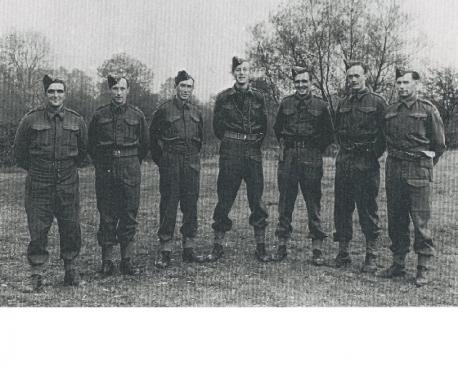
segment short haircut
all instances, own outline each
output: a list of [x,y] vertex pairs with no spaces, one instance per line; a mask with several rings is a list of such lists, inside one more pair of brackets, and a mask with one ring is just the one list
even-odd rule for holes
[[304,67],[298,66],[293,66],[291,70],[291,72],[293,80],[294,80],[296,76],[300,74],[306,73],[308,74],[310,79],[311,79],[311,75],[310,70]]
[[362,61],[358,60],[344,60],[345,66],[347,71],[352,67],[357,66],[361,66],[365,74],[367,73],[368,69],[367,65]]

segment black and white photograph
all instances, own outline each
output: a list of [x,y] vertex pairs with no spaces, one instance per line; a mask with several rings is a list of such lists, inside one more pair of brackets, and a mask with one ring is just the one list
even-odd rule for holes
[[[52,343],[46,324],[56,328],[59,349],[71,348],[76,339],[86,339],[88,352],[101,351],[101,358],[74,358],[66,364],[188,363],[205,364],[360,364],[385,365],[393,358],[404,364],[453,364],[453,337],[442,330],[457,325],[458,279],[458,1],[447,0],[0,0],[0,305],[1,343],[7,346],[3,365],[41,364],[40,349]],[[370,352],[377,341],[385,359]],[[161,358],[139,357],[149,348]],[[360,357],[352,338],[368,353]],[[413,353],[403,355],[405,337]],[[123,349],[123,338],[138,340]],[[31,354],[18,351],[27,343]],[[315,348],[314,357],[306,356],[309,347]],[[159,340],[166,343],[162,357]],[[100,339],[101,350],[92,345]],[[437,345],[442,351],[429,353]]]

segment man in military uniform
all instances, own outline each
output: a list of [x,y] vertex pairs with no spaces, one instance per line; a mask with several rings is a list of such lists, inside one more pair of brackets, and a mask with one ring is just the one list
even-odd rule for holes
[[121,254],[120,270],[122,274],[132,275],[137,273],[132,261],[133,251],[133,242],[137,224],[136,218],[139,206],[141,175],[140,164],[147,154],[149,145],[149,138],[144,115],[140,109],[127,103],[127,98],[129,91],[129,81],[124,77],[116,77],[108,76],[108,84],[112,98],[111,103],[97,109],[89,126],[89,147],[88,151],[95,165],[97,206],[100,216],[100,224],[97,236],[99,244],[102,248],[102,274],[111,276],[116,271],[113,259],[113,250],[115,245],[120,244]]
[[242,58],[234,57],[232,61],[232,73],[235,79],[235,86],[225,90],[218,95],[215,103],[213,125],[216,137],[221,140],[219,166],[219,173],[217,183],[218,202],[213,215],[214,222],[212,226],[215,234],[213,250],[208,257],[208,261],[217,261],[223,254],[223,240],[226,232],[232,228],[232,222],[228,216],[243,179],[246,183],[248,203],[251,211],[249,222],[254,228],[254,233],[256,244],[255,254],[257,259],[262,262],[270,261],[270,256],[266,253],[265,240],[265,232],[267,224],[268,213],[262,199],[264,182],[263,175],[261,145],[266,133],[267,121],[266,103],[263,94],[249,85],[250,71],[250,64]]
[[322,242],[327,236],[322,230],[320,217],[321,205],[321,181],[323,174],[323,163],[322,154],[333,140],[333,128],[327,104],[321,99],[312,95],[311,88],[312,84],[310,73],[307,69],[300,67],[293,67],[292,72],[296,93],[285,98],[281,102],[274,127],[274,131],[280,144],[280,159],[278,167],[279,203],[279,221],[276,232],[279,242],[275,259],[280,261],[287,256],[287,243],[291,236],[292,228],[291,224],[294,207],[298,192],[298,184],[300,187],[307,207],[310,236],[312,240],[312,263],[316,265],[323,265],[322,248]]
[[27,258],[32,270],[31,280],[34,291],[41,291],[43,283],[42,279],[44,266],[50,256],[47,247],[49,229],[55,216],[58,224],[60,239],[60,255],[63,260],[65,269],[64,284],[74,286],[79,285],[79,275],[76,262],[81,246],[80,212],[79,201],[79,181],[77,168],[86,159],[87,149],[87,134],[86,125],[82,116],[65,106],[66,86],[63,80],[45,75],[43,79],[44,90],[46,94],[47,104],[26,114],[19,124],[14,144],[14,153],[17,164],[27,171],[25,198],[25,206],[31,239],[27,251]]
[[417,84],[420,77],[417,72],[396,70],[396,84],[399,100],[388,107],[385,118],[385,130],[388,152],[388,157],[386,163],[386,185],[389,234],[392,244],[390,248],[393,254],[393,264],[382,275],[389,278],[403,276],[405,272],[405,258],[410,248],[410,235],[409,231],[410,219],[413,223],[415,236],[414,249],[418,256],[416,282],[417,286],[423,286],[429,282],[430,261],[434,254],[434,246],[428,226],[431,214],[431,184],[433,177],[433,166],[437,163],[445,148],[444,126],[438,111],[430,102],[417,97]]
[[160,226],[158,232],[160,243],[160,257],[156,262],[156,267],[165,268],[169,266],[172,247],[172,241],[176,224],[177,208],[179,203],[183,216],[183,224],[181,228],[183,248],[182,258],[184,262],[202,262],[203,258],[199,257],[194,253],[195,241],[198,226],[197,213],[197,205],[199,194],[200,172],[200,151],[203,140],[203,120],[202,115],[197,106],[191,103],[190,99],[194,88],[194,78],[184,70],[179,72],[175,78],[176,95],[171,99],[160,105],[153,117],[150,129],[150,138],[152,158],[159,167],[160,175]]
[[334,215],[336,232],[333,240],[339,242],[339,251],[335,261],[337,268],[351,263],[349,252],[349,244],[353,237],[352,218],[356,206],[358,211],[361,228],[366,240],[366,255],[364,264],[361,269],[364,272],[374,273],[377,269],[376,259],[377,243],[380,232],[377,201],[380,182],[380,168],[378,160],[385,151],[385,142],[383,134],[383,125],[386,103],[382,97],[370,91],[365,85],[367,69],[363,63],[358,61],[346,62],[347,78],[351,92],[338,105],[336,112],[335,128],[340,150],[336,159],[335,194],[335,206]]

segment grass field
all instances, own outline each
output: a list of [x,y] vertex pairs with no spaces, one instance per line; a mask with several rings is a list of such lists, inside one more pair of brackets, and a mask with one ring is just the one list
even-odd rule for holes
[[[99,274],[101,251],[96,242],[98,219],[94,189],[94,172],[91,166],[80,171],[83,248],[80,258],[80,266],[83,283],[77,289],[63,287],[63,268],[58,251],[58,233],[55,223],[51,231],[49,243],[51,255],[45,278],[45,294],[24,293],[29,275],[25,252],[29,238],[23,205],[25,172],[17,170],[4,171],[0,176],[0,306],[410,306],[458,305],[458,249],[455,244],[458,231],[458,152],[447,152],[435,170],[433,219],[432,224],[433,237],[437,246],[437,256],[432,284],[418,290],[414,284],[416,257],[413,252],[408,255],[407,269],[409,274],[406,278],[392,281],[358,272],[364,257],[364,244],[355,213],[354,219],[355,237],[351,245],[352,265],[344,270],[334,268],[333,260],[337,252],[337,245],[328,238],[326,242],[326,265],[317,269],[311,265],[311,243],[307,236],[306,209],[301,197],[297,202],[293,225],[295,229],[287,260],[281,263],[260,264],[255,260],[252,228],[248,224],[248,211],[245,188],[243,184],[231,213],[235,228],[228,234],[224,260],[217,263],[202,265],[182,263],[179,232],[180,218],[177,226],[176,244],[171,267],[163,271],[154,268],[154,260],[156,255],[159,199],[157,166],[149,162],[143,164],[142,196],[136,245],[136,261],[142,273],[134,277],[115,276],[103,279]],[[199,206],[200,244],[199,251],[208,252],[212,246],[211,219],[216,200],[217,156],[202,160],[201,197]],[[268,243],[270,248],[275,243],[274,234],[277,218],[278,194],[276,180],[277,164],[273,153],[267,153],[264,161],[265,187],[264,199],[269,211]],[[322,218],[326,232],[332,237],[333,227],[333,200],[334,160],[326,157],[323,184]],[[390,264],[390,252],[388,248],[385,189],[382,168],[382,181],[379,198],[379,211],[383,231],[379,262],[380,270]]]

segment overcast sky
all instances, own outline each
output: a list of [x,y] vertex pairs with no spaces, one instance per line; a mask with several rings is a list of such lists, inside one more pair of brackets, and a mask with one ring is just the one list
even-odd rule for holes
[[[46,35],[57,53],[56,66],[61,65],[69,69],[76,67],[84,70],[95,76],[97,67],[114,53],[125,52],[139,59],[154,70],[156,90],[167,77],[177,74],[178,69],[184,68],[196,77],[196,94],[203,99],[231,85],[230,65],[232,56],[242,54],[249,39],[248,27],[268,17],[284,0],[73,0],[0,0],[0,34],[12,30],[38,30]],[[416,19],[412,33],[428,36],[430,48],[423,50],[421,58],[437,64],[458,65],[458,0],[402,0],[403,8]]]

